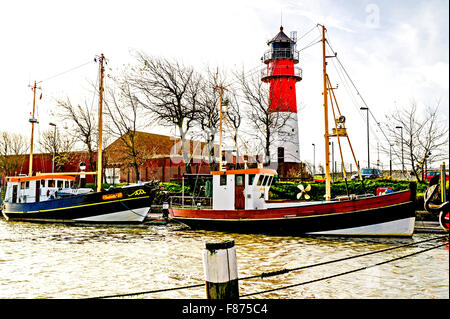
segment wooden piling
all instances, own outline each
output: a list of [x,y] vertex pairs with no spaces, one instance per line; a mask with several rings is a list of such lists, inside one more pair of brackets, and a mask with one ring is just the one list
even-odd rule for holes
[[234,240],[225,240],[227,241],[215,242],[210,242],[205,244],[205,248],[203,256],[204,269],[206,285],[206,291],[207,299],[239,299],[238,277],[236,251],[234,245]]

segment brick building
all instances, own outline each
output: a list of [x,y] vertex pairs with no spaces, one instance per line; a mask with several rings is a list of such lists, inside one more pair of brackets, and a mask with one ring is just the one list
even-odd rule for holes
[[[141,181],[158,180],[166,182],[179,180],[186,171],[181,150],[181,139],[170,136],[143,132],[135,132],[134,144],[139,165],[139,172]],[[103,176],[104,182],[112,184],[123,183],[133,183],[137,181],[136,175],[131,163],[130,152],[126,145],[122,136],[104,149],[103,162]],[[187,140],[185,145],[191,161],[191,170],[193,174],[210,174],[210,160],[218,163],[218,158],[210,158],[207,143],[193,140]],[[67,160],[64,164],[55,168],[55,172],[80,172],[79,163],[85,162],[89,172],[88,152],[79,151],[66,154]],[[52,172],[52,154],[33,154],[33,172],[48,173]],[[302,164],[294,163],[286,163],[278,162],[278,172],[280,177],[295,176],[303,169]],[[14,156],[15,168],[9,175],[28,174],[29,160],[29,155]],[[224,158],[227,168],[236,168],[236,153],[232,151],[224,151]],[[246,155],[240,158],[240,163],[247,162],[249,167],[256,167],[258,156],[250,157]],[[86,175],[86,183],[93,183],[95,178],[91,175]],[[1,184],[5,185],[5,173],[0,172]],[[214,153],[218,155],[219,147],[215,144]],[[98,156],[94,152],[94,162]],[[80,176],[76,176],[77,183]]]

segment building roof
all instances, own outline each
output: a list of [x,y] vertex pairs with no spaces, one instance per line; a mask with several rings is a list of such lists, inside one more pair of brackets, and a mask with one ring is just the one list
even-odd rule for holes
[[[181,138],[170,136],[144,132],[136,131],[134,140],[136,149],[139,154],[136,154],[143,159],[158,158],[165,157],[182,156],[181,147]],[[127,153],[127,148],[123,140],[127,138],[126,134],[109,145],[105,150],[108,153],[110,164],[117,163],[123,163]],[[206,143],[187,139],[185,143],[190,155],[200,155],[205,153],[205,149]]]
[[292,42],[292,40],[283,32],[283,28],[281,25],[280,30],[280,32],[271,40],[267,43],[269,44],[273,42]]

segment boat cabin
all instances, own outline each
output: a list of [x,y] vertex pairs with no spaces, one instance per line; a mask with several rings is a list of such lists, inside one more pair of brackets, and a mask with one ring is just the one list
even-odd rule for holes
[[14,203],[31,203],[44,201],[54,199],[65,194],[68,195],[74,195],[78,193],[84,193],[92,189],[73,189],[75,177],[58,174],[53,174],[51,175],[25,176],[9,177],[5,197],[5,202]]
[[217,210],[253,209],[265,209],[265,202],[269,197],[269,189],[277,172],[272,169],[254,168],[252,169],[245,169],[222,171],[217,171],[211,172],[213,179],[212,183],[213,188],[212,209]]

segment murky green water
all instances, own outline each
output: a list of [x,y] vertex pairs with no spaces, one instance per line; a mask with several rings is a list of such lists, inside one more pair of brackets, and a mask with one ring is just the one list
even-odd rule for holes
[[[0,221],[0,298],[82,298],[138,292],[203,283],[202,252],[206,241],[230,238],[235,240],[240,278],[285,268],[292,268],[360,254],[439,236],[438,234],[417,234],[411,239],[320,237],[281,237],[262,235],[246,235],[199,231],[179,230],[175,227],[157,226],[122,227],[102,226],[71,226],[55,224],[38,224]],[[449,298],[449,245],[394,262],[338,277],[268,293],[255,295],[247,298],[339,298]],[[442,239],[391,251],[267,278],[240,281],[239,286],[241,295],[304,282],[371,265],[442,243]],[[205,287],[134,296],[134,298],[205,298]]]

